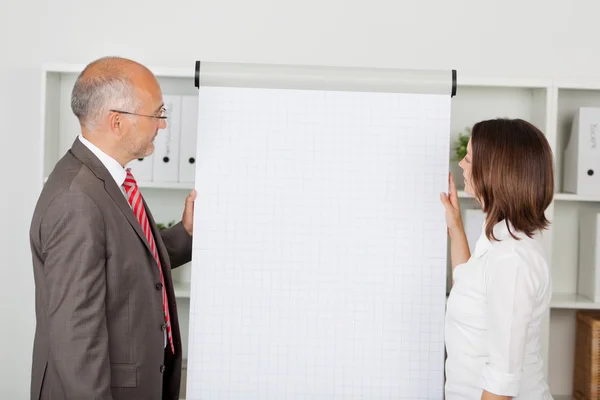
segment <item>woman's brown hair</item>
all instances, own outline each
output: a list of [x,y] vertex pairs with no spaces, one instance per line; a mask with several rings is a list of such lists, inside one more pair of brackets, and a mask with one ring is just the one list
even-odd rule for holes
[[[516,230],[522,232],[531,238],[537,230],[546,229],[550,224],[545,215],[545,211],[552,201],[554,192],[554,167],[552,150],[544,134],[532,124],[521,119],[493,119],[479,122],[473,126],[471,138],[472,158],[471,181],[475,196],[479,199],[486,214],[485,232],[488,239],[497,239],[493,233],[494,225],[503,220]],[[514,232],[509,233],[516,239]]]

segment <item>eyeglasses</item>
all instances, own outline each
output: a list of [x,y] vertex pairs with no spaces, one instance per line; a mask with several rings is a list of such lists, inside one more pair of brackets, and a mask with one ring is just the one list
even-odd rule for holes
[[157,119],[161,119],[166,120],[167,118],[167,112],[166,108],[162,107],[160,111],[160,115],[150,115],[134,113],[125,111],[115,110],[110,110],[111,112],[115,112],[123,114],[139,116],[147,117]]

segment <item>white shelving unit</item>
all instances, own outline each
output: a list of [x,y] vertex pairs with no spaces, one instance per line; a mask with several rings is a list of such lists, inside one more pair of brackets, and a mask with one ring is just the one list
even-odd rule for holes
[[[539,79],[510,79],[462,76],[459,70],[457,96],[453,98],[451,125],[452,134],[451,139],[453,145],[459,133],[479,120],[500,117],[522,118],[535,124],[546,134],[555,154],[557,191],[554,201],[546,212],[553,225],[543,236],[543,242],[551,265],[554,284],[554,297],[543,328],[542,355],[546,363],[548,380],[555,399],[567,400],[571,398],[575,331],[575,312],[584,309],[600,309],[600,304],[577,294],[578,253],[578,231],[577,212],[584,208],[600,209],[600,198],[562,193],[563,152],[575,111],[579,106],[600,105],[600,80],[592,82],[577,81],[567,82]],[[70,95],[75,79],[85,65],[53,65],[45,65],[42,72],[42,118],[40,155],[43,161],[39,177],[40,187],[57,161],[69,147],[79,132],[79,126],[70,109]],[[157,221],[164,223],[181,218],[185,198],[194,184],[179,183],[140,182],[140,187]],[[198,95],[193,83],[193,66],[183,69],[151,68],[159,80],[164,94]],[[189,319],[189,264],[174,272],[183,339],[183,350],[187,352],[187,335]],[[478,202],[462,191],[462,173],[455,160],[449,166],[460,189],[459,195],[463,208],[479,208]]]

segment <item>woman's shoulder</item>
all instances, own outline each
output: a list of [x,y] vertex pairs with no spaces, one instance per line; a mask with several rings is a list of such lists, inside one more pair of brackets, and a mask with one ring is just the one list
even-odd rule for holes
[[527,263],[539,263],[547,266],[546,259],[546,255],[542,243],[542,237],[540,232],[536,232],[536,234],[531,237],[522,232],[517,230],[509,223],[502,221],[494,225],[493,232],[494,237],[490,239],[490,247],[489,251],[491,258],[497,258],[512,259],[515,261],[521,261]]
[[488,252],[484,268],[488,271],[492,272],[497,269],[501,273],[513,273],[529,277],[538,281],[548,281],[550,278],[549,267],[544,250],[539,238],[530,238],[525,235],[519,234],[516,239],[511,236],[503,238],[497,241],[492,241],[492,245]]
[[529,262],[534,261],[546,264],[546,255],[541,243],[541,239],[535,236],[531,238],[521,233],[515,233],[516,238],[511,236],[506,236],[499,239],[490,241],[492,245],[489,252],[492,258],[508,258]]
[[511,238],[494,243],[488,252],[482,271],[483,281],[486,288],[502,288],[505,294],[511,293],[522,301],[530,301],[543,309],[549,306],[552,292],[552,280],[549,267],[541,245],[536,239],[528,238],[522,238],[518,240]]

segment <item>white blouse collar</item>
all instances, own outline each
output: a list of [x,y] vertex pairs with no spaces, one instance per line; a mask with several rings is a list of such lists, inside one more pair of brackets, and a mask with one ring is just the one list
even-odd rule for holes
[[[493,232],[496,239],[500,241],[512,238],[511,232],[517,237],[522,239],[528,236],[522,233],[515,230],[511,223],[506,220],[502,220],[494,225]],[[473,252],[472,256],[478,258],[482,257],[494,244],[486,237],[485,232],[485,221],[482,225],[482,231],[480,236],[476,243],[474,252]]]

